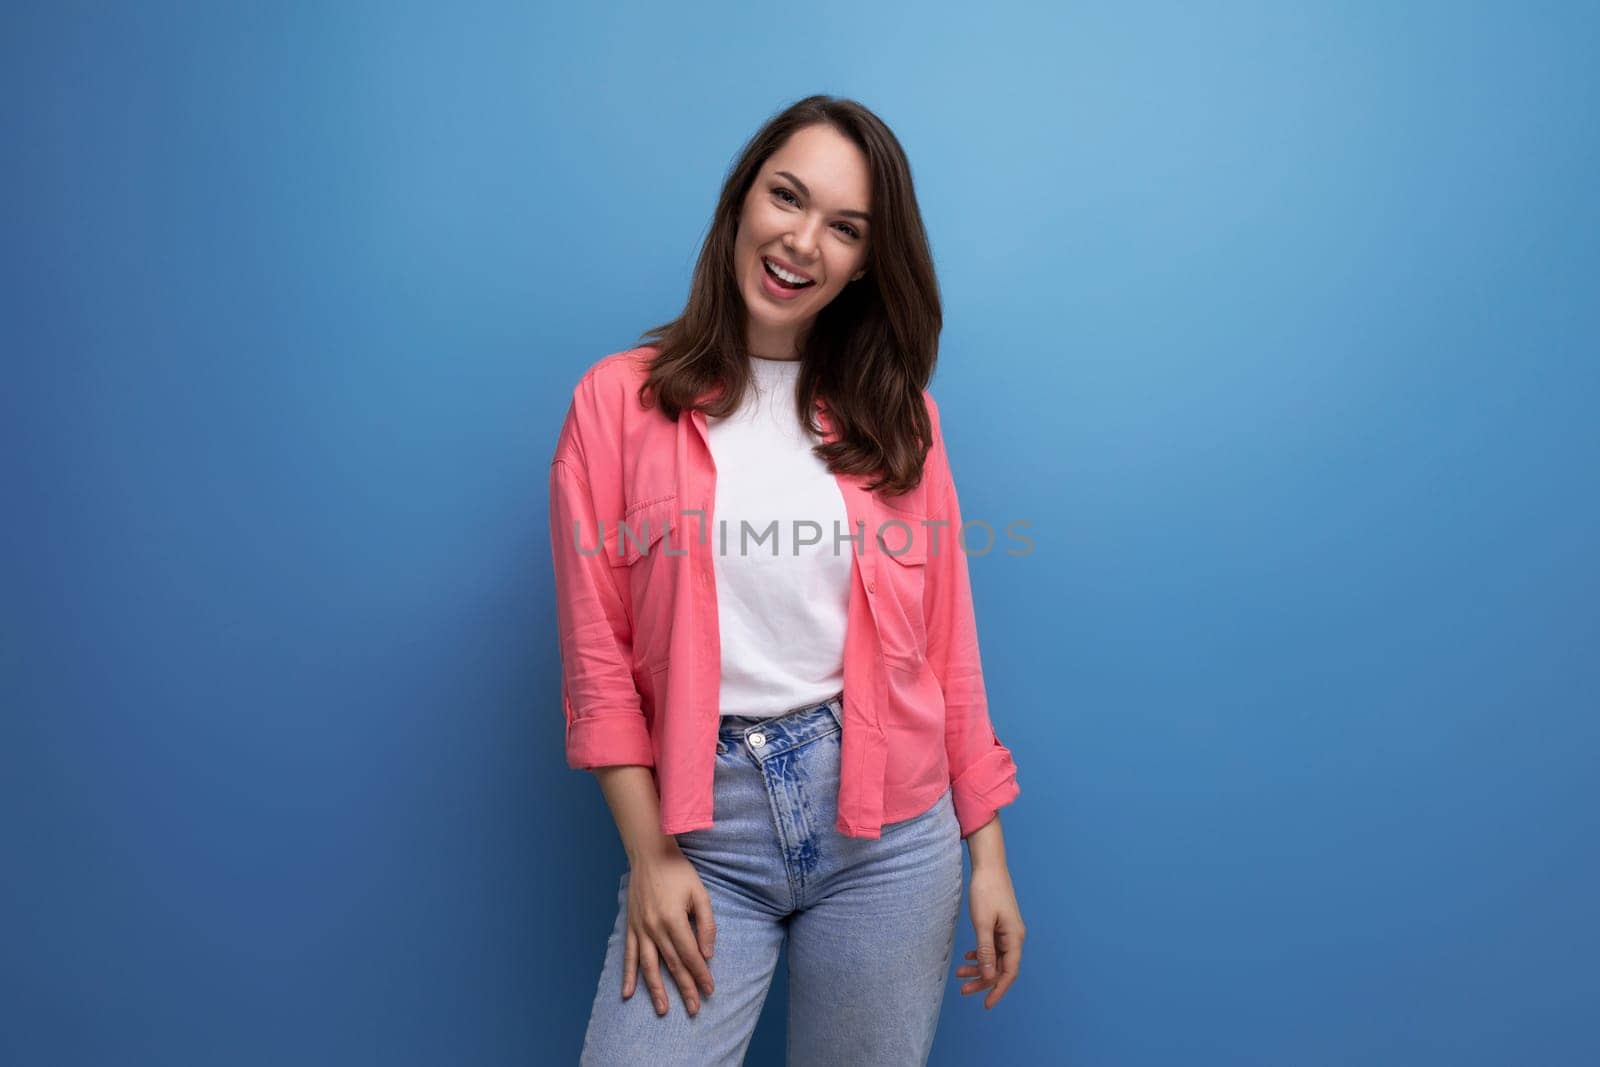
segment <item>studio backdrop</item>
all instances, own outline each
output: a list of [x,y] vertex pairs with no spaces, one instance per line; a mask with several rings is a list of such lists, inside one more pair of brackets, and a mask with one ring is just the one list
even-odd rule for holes
[[[1091,1065],[1516,1065],[1597,1063],[1597,784],[1597,358],[1597,12],[1592,4],[1087,4],[7,4],[0,19],[4,141],[0,425],[5,575],[0,601],[0,1061],[14,1065],[575,1063],[627,860],[594,777],[566,767],[546,491],[554,440],[581,372],[679,313],[720,182],[747,135],[789,102],[819,91],[862,101],[902,138],[936,261],[945,323],[933,382],[964,514],[1000,532],[970,563],[991,718],[1017,762],[1020,797],[1001,814],[1028,939],[1020,979],[992,1012],[950,983],[931,1062]],[[779,966],[747,1062],[782,1063],[785,975]],[[1010,555],[1010,521],[1026,522],[1031,551]]]

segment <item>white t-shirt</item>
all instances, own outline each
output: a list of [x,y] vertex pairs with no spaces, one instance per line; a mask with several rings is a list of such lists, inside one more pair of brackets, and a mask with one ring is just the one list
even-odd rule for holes
[[739,409],[725,418],[707,418],[708,436],[716,473],[711,535],[721,642],[720,714],[772,717],[808,703],[825,701],[843,689],[843,660],[853,549],[846,509],[835,477],[809,449],[821,439],[803,431],[794,404],[801,361],[749,357],[753,381]]

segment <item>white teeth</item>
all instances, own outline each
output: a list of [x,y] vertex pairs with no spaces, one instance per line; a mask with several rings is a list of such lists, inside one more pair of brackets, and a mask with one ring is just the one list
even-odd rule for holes
[[769,269],[780,279],[792,284],[802,284],[812,281],[810,279],[797,275],[791,273],[778,266],[769,259],[763,259]]

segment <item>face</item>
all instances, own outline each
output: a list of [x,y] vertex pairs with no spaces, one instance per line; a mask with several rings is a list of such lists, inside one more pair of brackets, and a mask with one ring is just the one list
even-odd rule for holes
[[[736,276],[747,311],[747,340],[752,354],[773,359],[798,358],[798,341],[819,312],[864,271],[871,236],[869,224],[871,177],[866,157],[855,144],[828,125],[815,125],[796,131],[762,166],[744,201],[734,251]],[[802,289],[787,289],[769,273],[766,262],[776,260],[775,266],[810,280]]]

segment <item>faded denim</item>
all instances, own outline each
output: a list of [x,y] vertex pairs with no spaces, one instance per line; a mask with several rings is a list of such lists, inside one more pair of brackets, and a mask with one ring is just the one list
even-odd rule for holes
[[741,1064],[759,1018],[785,937],[788,941],[788,1065],[923,1065],[929,1055],[948,981],[963,883],[960,831],[950,790],[918,816],[884,826],[880,839],[849,838],[835,830],[843,695],[772,718],[722,717],[715,770],[715,827],[675,835],[681,850],[697,869],[711,899],[717,934],[710,968],[716,988],[691,1019],[669,972],[661,970],[670,1010],[657,1017],[641,973],[633,997],[621,999],[629,871],[620,876],[617,913],[587,1030],[581,1063],[593,1067]]

